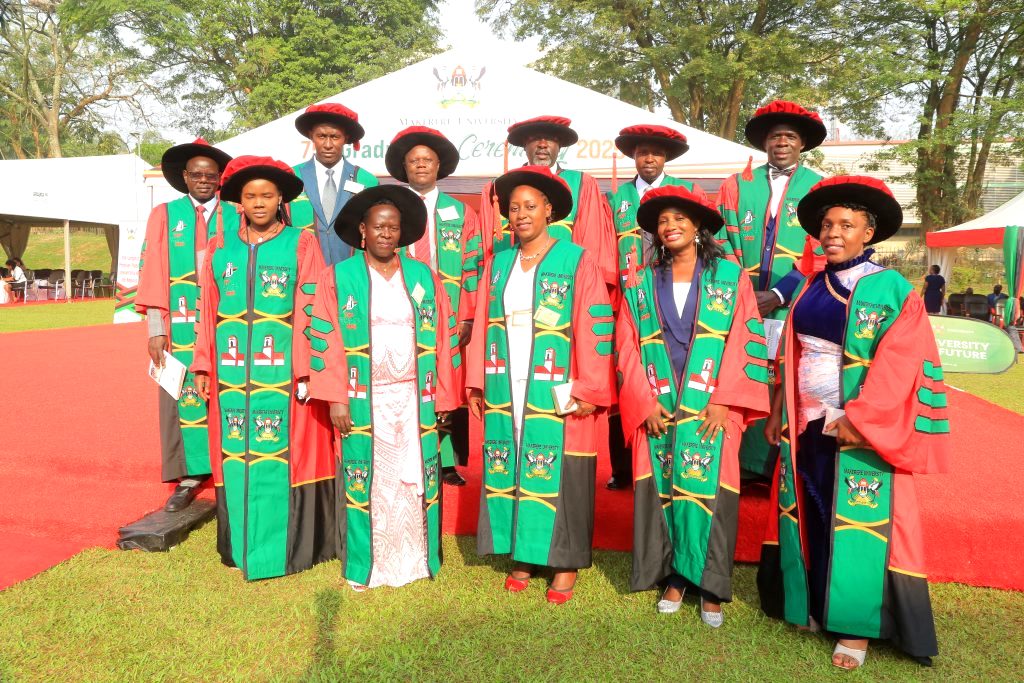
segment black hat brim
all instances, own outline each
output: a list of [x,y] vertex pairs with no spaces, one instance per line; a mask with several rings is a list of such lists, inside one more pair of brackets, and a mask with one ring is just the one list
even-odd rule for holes
[[363,248],[361,244],[362,237],[359,231],[359,227],[367,210],[383,199],[390,200],[397,208],[401,217],[401,233],[396,247],[400,248],[413,244],[422,237],[426,230],[427,216],[425,203],[416,193],[405,187],[397,185],[378,185],[361,191],[349,199],[337,216],[333,225],[334,230],[345,243],[359,249]]
[[194,143],[186,143],[169,148],[163,155],[161,159],[161,171],[166,181],[177,191],[187,195],[189,190],[183,176],[187,164],[192,158],[199,157],[210,158],[218,164],[219,171],[223,172],[227,164],[232,160],[231,156],[213,146]]
[[801,226],[808,235],[817,240],[820,236],[820,212],[826,207],[844,204],[856,204],[864,206],[876,216],[876,228],[871,240],[866,244],[877,244],[890,238],[896,234],[902,225],[903,217],[902,208],[895,198],[876,188],[856,183],[846,183],[826,186],[809,193],[799,202],[797,212]]
[[698,202],[675,196],[667,196],[650,199],[641,203],[637,212],[637,222],[643,230],[654,235],[657,234],[658,219],[662,210],[673,207],[680,208],[699,221],[701,227],[714,234],[724,225],[724,219],[718,211],[710,208]]
[[346,132],[346,144],[352,144],[362,139],[365,134],[365,130],[359,122],[344,116],[328,112],[308,112],[298,116],[295,121],[296,130],[305,137],[309,138],[312,128],[321,123],[327,123],[338,127]]
[[417,132],[404,136],[389,146],[385,158],[385,165],[390,175],[401,182],[408,182],[408,178],[404,164],[405,157],[411,149],[419,145],[427,146],[435,152],[439,158],[438,180],[450,176],[456,169],[460,160],[460,156],[456,147],[446,138],[426,133]]
[[657,145],[665,149],[666,153],[666,161],[671,161],[685,154],[689,149],[688,143],[657,136],[635,135],[620,135],[615,140],[615,146],[627,157],[634,158],[635,148],[642,143]]
[[519,170],[513,170],[496,179],[494,183],[494,190],[498,196],[499,206],[502,216],[508,217],[510,197],[515,188],[524,185],[535,188],[546,196],[552,207],[551,222],[562,220],[568,216],[573,206],[573,198],[570,190],[555,177],[548,177],[531,171]]
[[765,151],[765,143],[768,133],[772,127],[781,124],[791,125],[799,131],[803,140],[805,152],[820,146],[827,136],[827,130],[824,124],[801,115],[783,112],[774,112],[755,117],[748,121],[745,128],[745,136],[752,146],[760,150]]
[[282,194],[284,202],[291,202],[302,193],[304,186],[302,180],[293,173],[272,166],[254,165],[239,170],[232,174],[221,187],[221,198],[226,201],[241,203],[241,192],[246,183],[254,179],[265,179],[274,183]]
[[510,144],[520,147],[524,147],[528,137],[536,133],[549,134],[551,138],[557,140],[562,148],[572,146],[578,142],[578,134],[572,128],[547,122],[538,122],[525,124],[508,133],[507,139]]

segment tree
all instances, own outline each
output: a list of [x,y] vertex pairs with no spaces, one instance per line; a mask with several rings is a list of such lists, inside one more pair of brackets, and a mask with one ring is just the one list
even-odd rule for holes
[[147,89],[146,78],[153,68],[139,52],[126,44],[110,3],[103,0],[16,0],[0,2],[0,119],[8,149],[3,151],[17,157],[59,157],[64,155],[64,142],[78,130],[102,128],[104,115],[113,107],[126,106],[141,114],[140,98]]
[[919,113],[917,139],[899,147],[892,155],[913,163],[915,169],[908,179],[916,184],[916,202],[924,232],[950,226],[979,214],[986,170],[992,162],[1009,160],[1013,155],[1020,156],[1020,142],[1013,142],[1024,134],[1024,4],[1021,0],[911,0],[900,3],[880,2],[866,7],[888,26],[888,41],[902,46],[896,65],[907,82],[902,94],[910,110]]
[[231,112],[233,130],[256,127],[335,93],[382,75],[436,52],[436,0],[224,0],[214,3],[203,0],[145,0],[132,3],[126,16],[153,52],[153,60],[173,74],[167,89],[176,93],[186,112],[186,126],[202,135],[211,132],[213,113],[226,108]]
[[633,0],[479,0],[477,11],[497,29],[509,26],[517,39],[535,35],[549,51],[539,64],[542,69],[579,84],[652,110],[663,104],[675,120],[729,139],[737,139],[747,116],[768,98],[789,97],[810,105],[840,105],[836,86],[845,97],[843,107],[874,108],[863,104],[854,83],[864,75],[857,72],[858,59],[842,59],[852,29],[839,0],[683,0],[660,2]]

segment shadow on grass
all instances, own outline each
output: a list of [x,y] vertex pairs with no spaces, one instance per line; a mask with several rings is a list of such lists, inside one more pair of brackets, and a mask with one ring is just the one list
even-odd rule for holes
[[336,642],[335,638],[338,631],[338,619],[341,612],[342,595],[338,588],[321,588],[314,596],[314,608],[316,624],[315,633],[315,641],[312,651],[312,660],[302,679],[306,681],[324,680],[324,673],[337,668]]

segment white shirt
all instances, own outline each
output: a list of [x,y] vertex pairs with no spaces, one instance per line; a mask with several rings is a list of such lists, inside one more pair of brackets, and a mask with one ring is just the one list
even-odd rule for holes
[[[771,187],[770,212],[770,216],[776,216],[787,185],[792,176],[779,175],[772,180],[769,167],[769,176]],[[793,168],[795,173],[796,163],[784,169]]]
[[658,188],[664,182],[665,176],[663,171],[654,181],[655,182],[649,184],[641,177],[638,174],[635,181],[639,196],[642,198],[648,190]]
[[215,194],[211,199],[205,202],[201,202],[191,195],[189,197],[194,207],[197,207],[201,205],[204,207],[204,216],[209,226],[209,224],[218,204],[218,196]]
[[678,317],[682,318],[683,311],[691,288],[692,282],[673,282],[673,297]]
[[412,191],[423,197],[427,213],[427,222],[426,233],[428,238],[430,251],[428,259],[424,259],[424,255],[417,253],[415,245],[411,246],[410,250],[417,259],[424,260],[431,266],[432,270],[437,270],[437,250],[435,221],[436,207],[439,195],[439,190],[436,185],[432,189],[425,193],[420,193],[413,189]]
[[25,282],[27,278],[23,270],[20,266],[15,266],[11,274],[12,278],[15,283],[20,283]]

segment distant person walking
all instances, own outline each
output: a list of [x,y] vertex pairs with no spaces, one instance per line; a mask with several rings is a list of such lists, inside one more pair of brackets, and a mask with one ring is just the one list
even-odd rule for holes
[[946,281],[940,274],[940,267],[937,265],[931,265],[929,274],[924,277],[925,283],[922,291],[926,312],[930,314],[934,313],[936,314],[940,313],[945,299],[946,287]]

